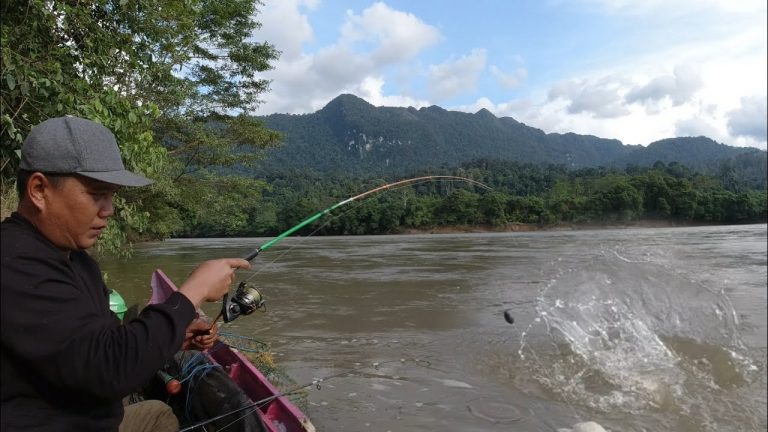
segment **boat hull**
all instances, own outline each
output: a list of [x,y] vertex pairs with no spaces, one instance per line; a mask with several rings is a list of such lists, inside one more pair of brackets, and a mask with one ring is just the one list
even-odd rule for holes
[[[248,396],[253,401],[268,401],[259,405],[259,413],[270,432],[314,432],[315,428],[305,414],[286,397],[240,352],[217,340],[214,346],[206,352],[211,360],[222,367],[232,379]],[[161,303],[177,289],[175,285],[159,268],[152,275],[151,283],[153,294],[150,303]]]

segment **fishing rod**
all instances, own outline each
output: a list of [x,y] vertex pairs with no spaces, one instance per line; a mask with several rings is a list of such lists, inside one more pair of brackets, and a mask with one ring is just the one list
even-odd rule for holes
[[344,205],[381,191],[383,191],[398,186],[414,183],[437,180],[447,180],[464,181],[488,190],[492,188],[480,182],[467,178],[455,176],[438,175],[411,178],[383,185],[354,196],[341,201],[305,219],[266,243],[255,249],[242,258],[248,261],[252,261],[261,252],[268,249],[296,231],[326,215],[336,209]]
[[[490,187],[478,181],[463,177],[446,175],[431,175],[406,179],[382,185],[367,191],[343,200],[328,207],[312,215],[245,255],[243,259],[250,262],[262,252],[277,244],[285,238],[311,223],[330,213],[338,208],[376,193],[400,186],[431,181],[462,181],[491,191]],[[226,324],[242,315],[248,315],[259,309],[265,307],[265,303],[260,293],[254,286],[243,281],[238,286],[234,295],[230,297],[228,292],[222,299],[222,309],[209,329],[200,333],[205,334],[210,332],[217,321],[223,317]]]

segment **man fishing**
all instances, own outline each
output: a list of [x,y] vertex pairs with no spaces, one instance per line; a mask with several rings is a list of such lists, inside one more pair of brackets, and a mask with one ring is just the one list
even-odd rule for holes
[[157,401],[146,401],[123,408],[121,400],[152,377],[182,346],[190,344],[187,328],[195,317],[195,311],[203,302],[219,300],[227,293],[236,269],[249,267],[248,261],[237,258],[213,260],[201,263],[175,293],[163,303],[147,306],[138,317],[123,325],[109,308],[108,291],[97,263],[85,252],[94,245],[113,213],[113,195],[121,187],[147,186],[153,181],[125,170],[114,135],[101,124],[75,117],[61,117],[47,120],[33,128],[23,144],[17,183],[19,208],[1,224],[1,249],[0,320],[2,373],[0,431],[149,431],[178,430],[178,422],[168,407]]

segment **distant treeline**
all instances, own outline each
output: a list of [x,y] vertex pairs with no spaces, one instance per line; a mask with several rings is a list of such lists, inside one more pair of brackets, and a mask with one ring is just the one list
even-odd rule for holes
[[[316,233],[330,235],[399,233],[407,230],[460,225],[502,226],[511,223],[550,225],[564,223],[611,223],[644,220],[667,220],[679,222],[722,224],[759,223],[768,221],[768,206],[764,179],[734,179],[727,165],[717,175],[703,175],[676,163],[657,163],[652,167],[630,167],[626,169],[590,168],[570,170],[562,166],[544,166],[511,162],[480,160],[453,169],[443,168],[414,173],[413,177],[423,175],[457,175],[477,180],[491,187],[490,192],[463,182],[429,182],[392,190],[338,209],[298,234]],[[374,178],[365,179],[294,170],[270,173],[263,179],[249,181],[239,185],[225,184],[217,195],[198,205],[180,209],[183,228],[177,234],[185,237],[272,236],[288,229],[307,217],[341,200],[396,179]],[[226,209],[224,213],[205,209]]]

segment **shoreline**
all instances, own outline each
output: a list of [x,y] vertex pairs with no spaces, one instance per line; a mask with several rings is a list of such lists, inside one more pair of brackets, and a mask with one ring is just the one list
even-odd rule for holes
[[[642,221],[603,223],[576,223],[542,224],[510,223],[503,226],[479,225],[466,225],[444,226],[417,229],[411,228],[384,233],[370,234],[328,234],[329,237],[380,236],[391,235],[396,236],[421,235],[462,234],[473,234],[519,232],[555,232],[560,231],[564,232],[598,230],[610,230],[656,228],[670,228],[731,226],[760,224],[765,225],[768,221],[737,224],[669,221],[663,220],[642,220]],[[171,237],[167,239],[161,240],[147,239],[135,242],[140,243],[178,239],[188,240],[197,239],[209,239],[244,238],[242,237]],[[267,234],[268,235],[245,237],[246,238],[262,237],[267,238],[273,238],[277,235]],[[322,237],[326,234],[313,234],[313,236]],[[292,237],[303,237],[298,234]]]
[[509,223],[500,226],[482,225],[469,225],[441,226],[419,229],[411,228],[391,233],[396,235],[429,234],[487,233],[502,232],[526,232],[549,231],[574,231],[620,229],[647,228],[668,228],[714,226],[733,225],[729,224],[697,222],[686,222],[666,220],[639,220],[637,221],[615,222],[595,223],[595,222],[573,223],[539,224],[525,223]]

